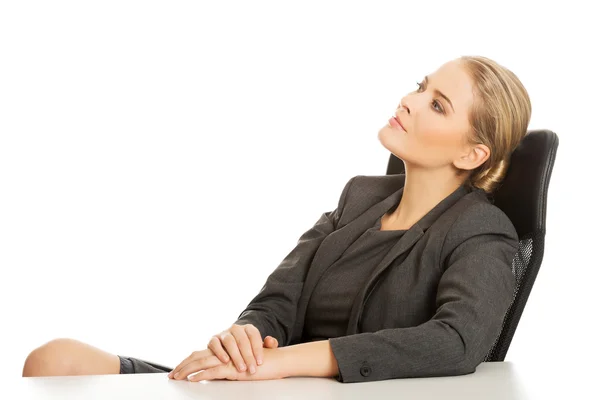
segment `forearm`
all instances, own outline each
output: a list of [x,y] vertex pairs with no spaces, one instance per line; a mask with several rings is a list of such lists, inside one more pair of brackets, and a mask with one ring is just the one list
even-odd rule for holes
[[298,376],[313,377],[335,377],[338,373],[338,365],[328,340],[323,340],[278,348],[273,354],[274,358],[274,362],[276,362],[282,378]]

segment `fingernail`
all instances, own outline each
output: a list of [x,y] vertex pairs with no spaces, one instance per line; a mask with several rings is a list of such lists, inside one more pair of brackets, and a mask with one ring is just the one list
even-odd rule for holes
[[253,364],[252,366],[251,364],[250,369],[250,373],[253,374],[257,371],[256,370]]
[[262,365],[262,360],[263,359],[259,358],[257,360],[258,365]]
[[180,373],[176,373],[174,376],[174,378],[178,378],[179,374]]
[[244,371],[246,370],[246,366],[245,364],[241,364],[240,367],[241,370]]

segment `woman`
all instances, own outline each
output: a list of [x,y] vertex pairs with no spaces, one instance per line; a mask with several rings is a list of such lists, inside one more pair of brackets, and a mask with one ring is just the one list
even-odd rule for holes
[[[493,345],[512,300],[516,283],[510,266],[518,246],[518,236],[508,217],[488,200],[505,175],[511,154],[527,132],[531,111],[530,98],[516,75],[486,57],[462,57],[448,62],[418,84],[418,89],[403,98],[394,115],[377,135],[382,144],[405,163],[405,175],[355,176],[344,186],[336,210],[324,213],[313,227],[301,236],[297,245],[267,279],[265,285],[231,327],[212,337],[206,350],[194,352],[169,373],[169,379],[209,380],[214,379],[247,380],[276,379],[291,376],[335,377],[341,382],[373,381],[394,378],[460,375],[474,372]],[[164,372],[171,369],[133,358],[114,355],[75,340],[57,339],[34,350],[25,361],[23,376]]]

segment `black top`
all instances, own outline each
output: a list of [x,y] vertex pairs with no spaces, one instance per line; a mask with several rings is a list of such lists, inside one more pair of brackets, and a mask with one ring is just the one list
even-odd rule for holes
[[381,231],[381,218],[377,218],[374,226],[368,229],[345,250],[341,257],[326,270],[317,284],[308,304],[305,322],[305,334],[308,341],[324,340],[345,335],[354,298],[370,274],[372,269],[378,265],[387,253],[398,241],[407,230],[389,230]]

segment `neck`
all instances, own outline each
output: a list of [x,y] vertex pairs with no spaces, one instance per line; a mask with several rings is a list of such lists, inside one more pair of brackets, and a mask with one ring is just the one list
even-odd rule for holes
[[405,175],[405,181],[403,193],[399,205],[396,209],[390,216],[390,222],[397,225],[409,227],[417,222],[444,199],[457,189],[463,182],[463,178],[455,176],[454,172],[441,169],[437,170],[414,168],[410,168],[407,164]]

